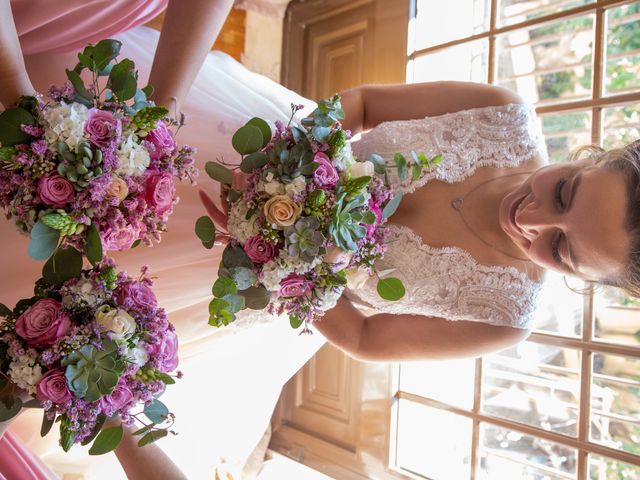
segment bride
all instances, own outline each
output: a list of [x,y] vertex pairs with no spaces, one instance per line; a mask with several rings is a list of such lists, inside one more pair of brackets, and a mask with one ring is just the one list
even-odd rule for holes
[[[377,362],[478,355],[504,348],[525,338],[532,327],[531,317],[545,269],[639,290],[636,203],[640,164],[640,143],[607,153],[592,149],[574,162],[548,166],[533,107],[523,104],[517,94],[493,86],[454,82],[436,82],[412,85],[358,87],[343,93],[345,127],[364,134],[352,147],[362,159],[374,152],[386,156],[414,150],[444,157],[439,167],[408,186],[395,179],[398,188],[407,193],[392,220],[390,247],[379,270],[392,269],[408,289],[402,301],[388,304],[377,297],[374,280],[349,291],[315,327],[325,338],[354,357]],[[123,55],[134,59],[141,75],[156,87],[156,102],[168,104],[174,96],[190,118],[180,141],[198,147],[200,165],[231,153],[230,135],[250,117],[257,116],[272,120],[288,118],[290,102],[305,104],[300,116],[311,112],[313,103],[258,75],[252,74],[222,53],[206,54],[232,1],[171,1],[159,43],[156,33],[139,25],[166,7],[166,0],[112,1],[107,8],[104,2],[25,0],[0,0],[0,101],[9,106],[20,96],[64,81],[64,67],[75,63],[74,52],[85,43],[116,35],[124,44]],[[200,247],[192,226],[202,210],[195,188],[179,187],[181,200],[159,247],[119,253],[115,259],[131,272],[146,262],[157,276],[157,295],[177,326],[186,379],[212,375],[211,357],[229,330],[214,331],[206,325],[206,304],[216,259]],[[0,283],[4,303],[19,299],[38,277],[41,266],[26,257],[26,240],[18,235],[10,222],[2,221],[2,264],[6,271]],[[219,430],[224,413],[204,419],[186,407],[184,415],[193,419],[192,429],[199,427]],[[284,335],[277,337],[293,350],[307,341],[310,349],[319,347],[321,334],[304,338]],[[202,396],[201,383],[193,381],[174,389],[178,395]],[[240,388],[232,378],[220,377],[206,392]],[[259,362],[245,354],[247,370],[256,371]],[[195,462],[200,453],[193,449],[183,462]],[[11,6],[20,42],[19,46],[11,19]],[[210,210],[221,223],[221,211]],[[208,454],[207,445],[200,445],[203,456]],[[24,69],[20,47],[26,54]],[[243,435],[236,431],[226,439]]]

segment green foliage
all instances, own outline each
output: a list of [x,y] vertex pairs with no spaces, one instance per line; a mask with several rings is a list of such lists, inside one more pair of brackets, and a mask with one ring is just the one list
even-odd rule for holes
[[36,121],[33,115],[28,111],[23,108],[17,107],[7,109],[0,114],[0,146],[5,147],[11,147],[15,145],[26,143],[30,141],[31,136],[25,133],[21,129],[21,125],[34,125]]
[[232,269],[231,270],[231,276],[236,285],[239,290],[244,290],[250,287],[257,281],[257,277],[253,270],[245,267],[237,267]]
[[[167,116],[168,111],[165,107],[157,106],[145,106],[136,112],[131,119],[131,126],[138,131],[138,136],[146,136],[148,132],[156,128],[157,128],[157,122]],[[144,100],[140,98],[141,101],[145,101],[147,96],[144,96]]]
[[142,437],[138,443],[138,446],[141,447],[155,442],[162,438],[166,437],[168,435],[168,431],[164,429],[160,430],[153,430],[149,432],[143,437]]
[[89,91],[85,86],[83,81],[78,73],[74,70],[65,69],[66,73],[68,79],[73,86],[75,91],[75,101],[84,105],[88,107],[92,107],[94,103],[93,95]]
[[125,102],[131,99],[135,96],[137,89],[137,74],[134,62],[128,59],[124,59],[113,66],[109,75],[108,82],[108,86],[117,100],[121,102]]
[[540,75],[538,78],[538,89],[541,100],[557,98],[561,97],[566,93],[571,91],[577,81],[577,77],[574,71],[570,70],[563,70],[565,71],[553,72],[548,74]]
[[227,325],[234,320],[233,314],[230,312],[231,306],[226,300],[219,298],[214,298],[209,304],[209,325],[219,327],[223,325]]
[[405,288],[401,281],[397,278],[393,277],[387,277],[389,278],[380,279],[377,285],[377,291],[381,298],[390,301],[396,301],[404,297],[405,293]]
[[36,260],[47,260],[54,252],[58,245],[60,237],[60,233],[56,230],[39,221],[37,221],[31,231],[31,240],[28,249],[29,255]]
[[246,253],[241,247],[228,244],[225,248],[223,252],[222,263],[225,268],[230,269],[237,267],[253,268],[253,263]]
[[272,134],[271,128],[268,123],[264,120],[258,117],[254,117],[248,121],[246,125],[254,126],[260,130],[262,137],[262,144],[260,148],[264,148],[269,142],[271,138]]
[[5,422],[13,418],[19,413],[22,408],[22,402],[20,398],[12,395],[6,395],[0,399],[0,423]]
[[146,417],[152,422],[156,424],[160,424],[164,422],[167,418],[169,414],[168,408],[160,400],[156,399],[150,404],[145,406],[143,412]]
[[48,260],[43,267],[42,275],[47,284],[60,286],[69,279],[78,277],[81,273],[82,269],[82,254],[73,247],[58,248],[53,255]]
[[43,418],[41,426],[40,433],[41,437],[44,437],[49,433],[55,422],[55,413],[50,420],[49,418],[47,412],[43,412]]
[[40,222],[49,227],[60,232],[60,236],[64,236],[78,234],[83,231],[85,226],[76,222],[63,210],[58,210],[55,212],[49,213],[40,218]]
[[91,224],[87,232],[85,252],[87,258],[94,266],[103,260],[103,251],[101,238],[95,224]]
[[91,443],[93,440],[100,432],[107,418],[105,414],[99,414],[96,420],[96,423],[89,436],[82,440],[81,445],[85,446]]
[[105,454],[113,450],[118,446],[122,439],[124,431],[121,424],[118,426],[105,429],[98,435],[89,450],[89,454],[93,456]]
[[247,308],[255,310],[261,310],[265,308],[269,303],[271,294],[267,289],[262,286],[257,287],[253,286],[247,289],[238,291],[238,294],[244,297],[245,301],[246,307]]
[[240,170],[245,173],[252,173],[253,171],[266,165],[269,163],[269,157],[263,152],[254,152],[244,157],[241,162],[240,166]]
[[246,124],[235,132],[232,138],[232,146],[239,154],[244,155],[256,152],[263,146],[263,136],[260,128],[253,125]]
[[297,329],[298,328],[303,324],[303,320],[301,319],[300,319],[294,315],[290,315],[289,318],[290,324],[293,329]]
[[388,218],[394,214],[398,207],[400,203],[403,196],[403,194],[400,190],[392,199],[388,201],[382,211],[382,218]]
[[66,367],[66,376],[68,385],[71,391],[79,397],[91,402],[111,393],[115,387],[126,366],[125,361],[118,356],[118,346],[113,340],[106,340],[102,342],[102,349],[98,350],[91,344],[86,345],[62,358],[61,365]]
[[65,413],[60,418],[60,442],[61,446],[66,453],[70,450],[74,443],[76,435],[71,429],[71,423]]
[[233,172],[229,169],[218,163],[212,162],[207,162],[205,165],[205,171],[212,179],[224,184],[231,185],[233,180]]
[[201,241],[205,248],[210,249],[214,246],[216,234],[216,230],[215,225],[211,218],[207,216],[202,216],[196,221],[195,228],[195,232],[198,237]]
[[212,288],[212,292],[215,297],[223,297],[230,294],[237,294],[237,286],[234,281],[230,278],[226,277],[219,277],[215,282]]

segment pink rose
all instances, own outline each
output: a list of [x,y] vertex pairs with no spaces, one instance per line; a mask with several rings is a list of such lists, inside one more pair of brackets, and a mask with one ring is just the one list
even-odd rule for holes
[[247,240],[243,248],[251,260],[258,263],[265,263],[275,257],[277,253],[277,246],[259,235],[255,235]]
[[175,188],[172,175],[166,172],[154,172],[147,178],[145,188],[145,199],[156,211],[160,216],[168,212],[172,209],[175,192]]
[[61,303],[53,299],[46,298],[39,300],[20,315],[16,322],[16,333],[25,340],[30,347],[41,348],[45,348],[51,346],[58,339],[66,335],[71,326],[71,321],[64,311]]
[[117,412],[129,403],[133,398],[133,394],[127,386],[121,382],[114,389],[111,394],[103,396],[100,400],[100,405],[103,411],[111,414],[112,415]]
[[101,229],[100,233],[104,250],[107,251],[119,251],[127,249],[138,239],[140,232],[138,229],[128,224],[124,225],[126,226],[120,228],[116,227],[108,227],[104,230]]
[[118,304],[126,307],[129,302],[135,308],[139,310],[143,310],[155,307],[157,306],[157,299],[154,293],[150,287],[143,283],[134,281],[132,282],[128,282],[118,287],[115,292],[115,297]]
[[115,119],[111,112],[93,108],[89,110],[87,118],[84,125],[84,132],[95,146],[102,148],[109,146],[112,141],[120,136],[121,132],[121,124],[120,120]]
[[283,297],[299,297],[309,292],[312,288],[313,284],[302,275],[293,273],[280,282],[279,295]]
[[63,207],[68,203],[74,200],[74,187],[67,179],[56,173],[53,173],[40,178],[37,185],[37,192],[42,201],[47,204],[57,208]]
[[158,366],[156,368],[163,372],[167,373],[176,369],[179,363],[178,354],[178,338],[174,331],[168,329],[159,343],[151,344],[150,343],[149,350],[150,355],[156,358]]
[[366,239],[370,239],[373,235],[377,227],[379,226],[382,219],[382,212],[379,206],[371,200],[369,202],[369,207],[370,211],[374,213],[376,217],[375,223],[370,225],[364,224],[366,231]]
[[145,139],[149,143],[148,148],[151,160],[158,160],[170,156],[174,153],[176,146],[175,140],[171,132],[162,121],[158,121],[156,129],[150,131]]
[[315,153],[314,161],[320,165],[314,172],[314,178],[320,187],[331,187],[335,186],[339,179],[338,173],[336,169],[332,164],[328,156],[321,152]]
[[64,369],[52,369],[45,373],[37,383],[36,386],[36,398],[41,401],[45,401],[49,400],[55,404],[63,404],[71,399],[72,395],[67,386],[67,382]]

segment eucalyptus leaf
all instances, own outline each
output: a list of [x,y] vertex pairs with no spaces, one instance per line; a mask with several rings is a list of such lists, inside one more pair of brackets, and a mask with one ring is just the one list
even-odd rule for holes
[[405,288],[401,281],[397,278],[393,277],[390,277],[379,280],[377,287],[377,291],[381,298],[390,301],[396,301],[404,297],[405,293]]
[[209,304],[209,312],[211,316],[217,316],[221,314],[221,312],[229,310],[229,304],[226,300],[219,298],[214,298]]
[[382,218],[388,218],[394,214],[400,204],[403,195],[402,192],[397,192],[395,196],[387,203],[383,209],[382,214]]
[[60,426],[60,444],[64,452],[68,452],[74,444],[75,438],[75,434],[70,428],[70,422],[65,413],[61,417]]
[[57,249],[54,254],[45,264],[42,271],[43,278],[51,285],[61,285],[69,279],[78,277],[81,273],[82,269],[82,254],[72,247],[68,247],[63,249]]
[[374,169],[376,173],[380,174],[384,174],[386,171],[386,163],[383,157],[377,154],[371,154],[368,159],[368,160],[374,164]]
[[147,85],[146,87],[142,88],[142,90],[145,94],[147,98],[149,98],[153,95],[154,91],[154,87],[151,85]]
[[253,267],[253,263],[246,253],[241,247],[228,244],[225,248],[223,252],[222,262],[225,267],[231,269],[235,267],[242,267],[251,268]]
[[128,59],[124,59],[115,65],[114,65],[109,75],[108,86],[113,92],[115,96],[120,102],[124,102],[134,97],[137,89],[137,75],[134,62]]
[[155,399],[152,403],[146,406],[143,411],[144,415],[151,421],[154,423],[159,424],[163,423],[166,419],[169,413],[168,409],[159,399]]
[[209,161],[205,165],[205,170],[209,177],[221,183],[231,185],[233,180],[233,172],[221,164]]
[[75,100],[76,101],[88,107],[93,107],[93,95],[89,92],[85,86],[83,81],[79,74],[74,70],[66,69],[66,73],[67,77],[73,86],[76,93]]
[[104,454],[114,450],[118,446],[122,439],[124,431],[121,424],[118,426],[105,429],[97,436],[88,453],[93,456]]
[[36,398],[32,398],[34,399],[29,400],[22,405],[23,408],[34,408],[32,409],[39,408],[43,408],[42,402]]
[[[93,71],[95,70],[95,65],[94,61],[90,56],[83,53],[78,53],[78,59],[81,65]],[[78,73],[78,69],[76,66],[75,72]]]
[[402,181],[406,180],[408,175],[407,168],[407,161],[405,157],[399,153],[394,154],[394,161],[396,165],[397,169],[397,173],[400,180]]
[[8,395],[0,399],[0,423],[5,422],[16,416],[20,411],[22,407],[22,403],[21,399],[12,395]]
[[93,59],[95,62],[96,68],[95,72],[100,72],[113,60],[119,55],[122,44],[120,41],[112,39],[105,39],[96,44],[93,49]]
[[195,225],[195,232],[198,237],[205,246],[210,245],[208,248],[212,247],[215,241],[216,231],[215,224],[209,216],[203,216],[198,218]]
[[21,130],[21,125],[35,125],[35,119],[32,114],[23,108],[18,107],[7,109],[0,114],[0,143],[2,147],[7,147],[30,142],[31,136]]
[[329,136],[331,130],[330,130],[329,126],[316,126],[312,128],[312,134],[315,139],[319,142],[322,143],[326,141],[328,136]]
[[303,324],[303,320],[299,318],[294,315],[289,315],[289,318],[290,324],[293,329],[297,329],[298,328]]
[[239,290],[244,290],[250,287],[257,281],[257,277],[254,271],[248,268],[244,267],[237,267],[231,270],[231,275]]
[[422,171],[423,168],[421,164],[414,164],[412,167],[412,181],[416,181],[420,178]]
[[96,418],[96,423],[91,431],[89,436],[82,440],[81,445],[85,446],[91,443],[93,440],[100,432],[107,418],[105,414],[101,414]]
[[260,148],[264,148],[269,142],[271,140],[272,134],[271,128],[268,123],[264,120],[258,117],[255,117],[248,121],[246,125],[250,125],[256,127],[260,130],[263,139],[262,144]]
[[131,434],[135,436],[140,435],[141,435],[145,433],[154,428],[155,424],[151,423],[151,424],[146,425],[138,430],[137,430]]
[[250,154],[244,157],[240,165],[240,170],[245,173],[251,173],[255,170],[264,166],[269,163],[269,159],[267,155],[263,152],[258,151]]
[[235,294],[226,294],[223,298],[229,305],[228,310],[232,313],[236,313],[245,308],[245,299],[243,296]]
[[44,437],[49,433],[55,422],[56,417],[54,414],[53,418],[49,419],[46,412],[43,412],[43,418],[41,426],[40,433],[41,437]]
[[176,383],[173,377],[165,373],[158,371],[156,371],[154,375],[155,375],[155,378],[161,381],[166,385],[174,384]]
[[231,294],[235,294],[237,291],[237,286],[233,279],[226,277],[219,277],[214,283],[212,288],[212,292],[215,297],[221,298],[227,295]]
[[33,227],[31,233],[31,240],[28,249],[29,255],[36,260],[47,260],[54,252],[59,244],[60,235],[59,231],[49,227],[40,221],[37,221]]
[[5,305],[1,303],[0,304],[0,317],[11,317],[13,312]]
[[265,308],[269,303],[271,294],[267,289],[262,286],[257,287],[253,286],[247,289],[239,291],[238,294],[243,296],[245,299],[245,306],[250,309],[257,310],[261,310]]
[[138,447],[142,447],[149,444],[153,443],[167,436],[168,435],[168,431],[164,429],[159,430],[155,430],[151,431],[141,438],[138,443]]
[[136,239],[138,240],[134,241],[130,248],[132,249],[137,247],[141,244],[142,240],[140,239]]
[[363,216],[362,223],[364,223],[368,225],[372,225],[375,224],[377,218],[375,214],[371,211],[366,211]]
[[89,227],[87,231],[85,254],[90,263],[94,266],[103,260],[103,251],[101,238],[96,226],[92,223]]
[[260,128],[247,124],[236,131],[232,138],[232,145],[235,151],[242,155],[250,154],[258,151],[263,146],[263,137]]

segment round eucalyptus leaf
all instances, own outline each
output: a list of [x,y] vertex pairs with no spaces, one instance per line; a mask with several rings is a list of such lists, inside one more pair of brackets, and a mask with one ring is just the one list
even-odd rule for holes
[[82,254],[72,247],[68,247],[63,249],[57,249],[54,254],[45,264],[42,271],[43,278],[51,285],[61,285],[69,279],[78,277],[81,273],[83,264],[82,258]]
[[290,324],[293,329],[297,329],[298,328],[303,324],[303,320],[293,315],[290,315],[289,318]]
[[402,199],[402,192],[398,192],[385,206],[382,211],[382,218],[388,218],[395,213]]
[[212,162],[207,162],[205,165],[205,170],[209,177],[221,183],[231,185],[233,180],[233,172],[229,169],[222,165],[218,163]]
[[233,279],[237,286],[239,290],[244,290],[250,287],[257,281],[257,277],[254,271],[248,268],[244,267],[237,267],[232,270],[231,274]]
[[240,165],[240,170],[245,173],[251,173],[255,170],[262,167],[268,163],[269,159],[267,155],[263,152],[258,151],[248,155],[243,159]]
[[169,413],[168,409],[160,400],[156,399],[149,405],[144,408],[143,412],[146,417],[152,422],[158,424],[163,423],[166,419]]
[[230,278],[226,277],[219,277],[215,282],[212,288],[212,292],[215,297],[220,298],[230,294],[235,294],[237,291],[237,286],[234,281]]
[[259,127],[247,124],[236,131],[232,138],[232,146],[239,154],[244,155],[250,154],[255,152],[262,148],[263,142],[263,136]]
[[32,229],[31,234],[31,240],[28,249],[29,255],[36,260],[47,260],[56,250],[60,237],[59,231],[49,227],[38,220]]
[[396,301],[404,297],[405,293],[405,288],[401,281],[397,278],[393,277],[389,277],[380,280],[377,285],[377,291],[381,298],[391,301]]
[[4,147],[8,147],[29,142],[32,137],[21,130],[21,125],[35,125],[35,119],[31,113],[20,107],[7,109],[0,114],[0,144]]
[[98,263],[103,260],[103,251],[101,238],[95,224],[91,224],[87,231],[85,254],[90,263],[95,266]]
[[121,441],[123,436],[123,429],[121,424],[120,426],[108,428],[102,431],[96,438],[89,450],[89,454],[93,456],[105,454],[115,449]]
[[228,244],[223,252],[222,262],[223,266],[230,269],[237,267],[253,268],[253,263],[246,253],[241,247]]
[[214,223],[209,216],[203,216],[198,218],[195,225],[195,232],[196,234],[203,244],[208,244],[215,240],[216,230]]
[[235,294],[227,294],[223,298],[229,305],[228,310],[232,313],[236,313],[245,308],[245,299],[243,296]]
[[271,294],[267,289],[261,286],[259,287],[254,287],[252,286],[247,289],[239,291],[238,294],[243,296],[245,299],[245,304],[247,308],[255,310],[261,310],[265,308],[269,303]]
[[271,128],[268,123],[264,120],[258,117],[255,117],[248,121],[246,125],[256,126],[261,132],[263,138],[261,148],[264,148],[269,142],[272,136]]
[[149,432],[143,437],[142,437],[138,443],[138,447],[142,447],[148,444],[154,443],[158,440],[167,436],[168,435],[168,431],[164,429],[160,430],[154,430]]

